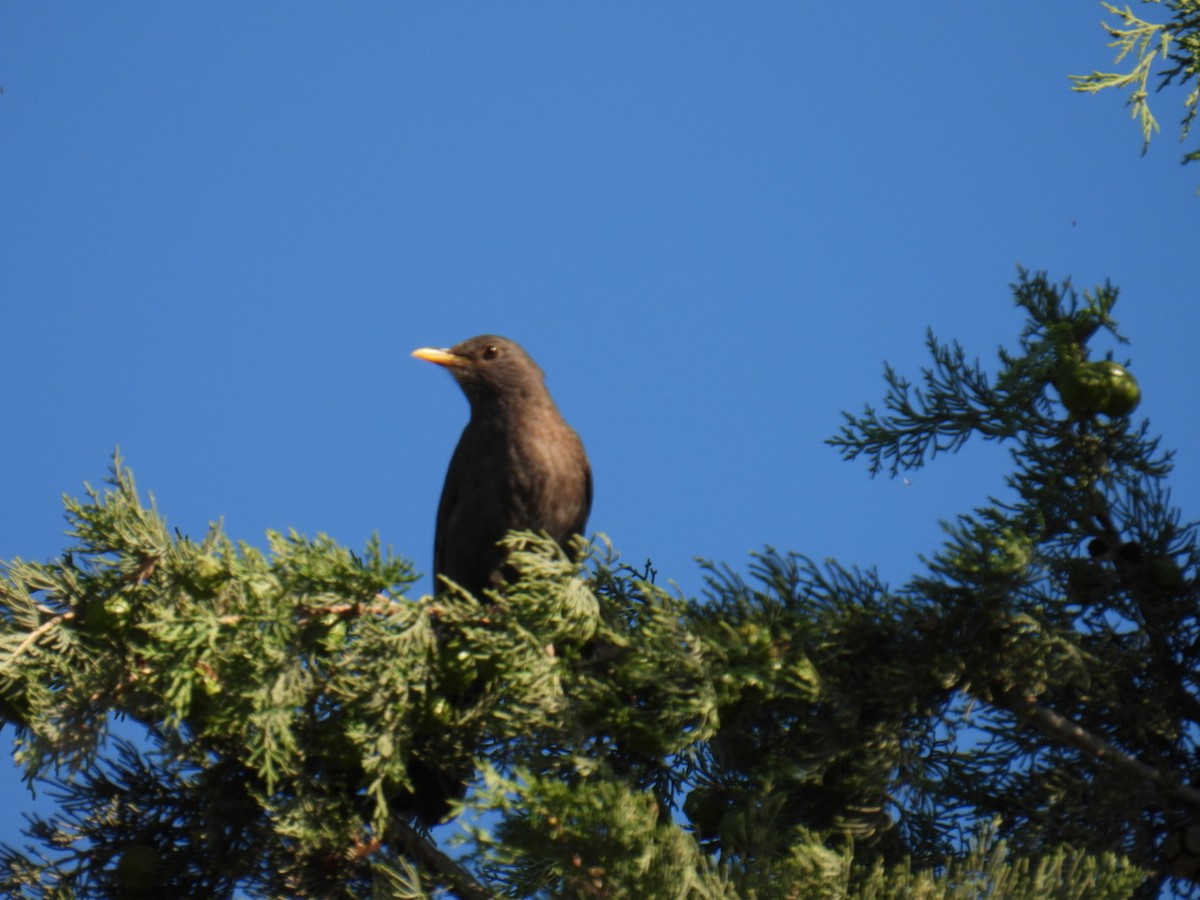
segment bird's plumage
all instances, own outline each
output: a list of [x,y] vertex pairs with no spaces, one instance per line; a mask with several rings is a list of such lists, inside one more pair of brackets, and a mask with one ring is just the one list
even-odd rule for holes
[[563,419],[545,385],[543,372],[516,342],[493,335],[482,335],[463,342],[448,350],[420,349],[413,354],[448,368],[470,403],[470,417],[451,459],[439,505],[435,529],[434,569],[440,591],[445,578],[478,596],[487,588],[499,588],[512,573],[506,569],[498,542],[511,530],[544,531],[565,546],[569,538],[584,531],[593,496],[590,466],[580,438]]

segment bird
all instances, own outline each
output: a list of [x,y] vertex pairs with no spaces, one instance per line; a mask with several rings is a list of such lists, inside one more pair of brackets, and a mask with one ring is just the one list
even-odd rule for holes
[[505,551],[497,544],[511,530],[545,532],[570,553],[570,537],[583,533],[591,509],[593,489],[590,465],[580,437],[564,420],[547,389],[543,371],[515,341],[494,335],[478,335],[448,349],[422,348],[412,351],[414,356],[447,368],[470,403],[470,416],[450,461],[437,511],[434,542],[435,594],[445,591],[451,582],[480,599],[488,589],[500,591],[515,574],[505,563]]
[[[499,543],[509,531],[527,530],[549,534],[571,556],[570,538],[585,530],[592,502],[591,467],[579,436],[564,420],[546,388],[543,371],[515,341],[494,335],[479,335],[447,349],[427,347],[412,351],[415,357],[443,366],[451,373],[468,400],[471,413],[449,464],[436,516],[434,544],[435,597],[457,586],[484,603],[488,591],[502,597],[504,585],[516,576]],[[429,747],[414,747],[408,768],[411,785],[392,798],[392,809],[432,827],[447,818],[454,801],[464,798],[472,769],[464,759],[451,760]]]

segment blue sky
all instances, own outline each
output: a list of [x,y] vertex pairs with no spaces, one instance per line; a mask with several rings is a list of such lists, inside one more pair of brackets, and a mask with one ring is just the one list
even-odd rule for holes
[[[635,566],[647,559],[690,595],[702,587],[697,555],[740,567],[764,544],[875,568],[898,585],[942,542],[939,524],[1001,489],[1005,452],[981,443],[902,480],[875,479],[824,444],[847,410],[881,399],[883,359],[912,374],[923,361],[926,326],[988,360],[1022,325],[1008,291],[1019,264],[1089,287],[1110,277],[1123,291],[1117,312],[1145,398],[1140,411],[1178,454],[1173,497],[1190,519],[1200,507],[1200,429],[1192,393],[1200,318],[1195,270],[1200,168],[1179,166],[1180,92],[1155,97],[1164,130],[1146,156],[1120,97],[1072,94],[1067,75],[1111,67],[1099,4],[893,4],[525,3],[8,4],[0,13],[0,373],[7,426],[0,491],[0,557],[53,558],[65,545],[60,495],[102,480],[115,445],[173,526],[198,537],[219,517],[232,537],[261,543],[264,530],[293,528],[360,547],[373,532],[428,571],[436,497],[468,408],[449,376],[408,353],[490,331],[519,340],[547,372],[551,392],[590,450],[597,491],[591,523]],[[0,809],[26,808],[28,799],[11,771],[0,785]]]

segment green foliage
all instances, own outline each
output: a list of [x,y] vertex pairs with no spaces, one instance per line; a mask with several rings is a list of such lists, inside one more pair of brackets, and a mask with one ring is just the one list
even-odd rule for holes
[[910,860],[890,869],[878,863],[863,883],[847,895],[858,900],[877,900],[900,897],[928,900],[976,900],[981,897],[1002,897],[1008,900],[1123,900],[1133,895],[1144,875],[1120,857],[1110,853],[1094,855],[1061,847],[1039,858],[1014,857],[1004,841],[996,840],[992,827],[983,827],[980,840],[961,858],[952,861],[943,869],[913,868]]
[[[50,785],[59,809],[28,827],[30,847],[0,850],[0,890],[17,897],[197,896],[398,897],[454,896],[683,897],[1122,897],[1200,880],[1200,793],[1188,783],[1200,755],[1200,594],[1195,525],[1183,525],[1164,488],[1171,460],[1131,415],[1131,371],[1093,349],[1099,335],[1119,341],[1111,285],[1083,294],[1023,271],[1013,294],[1028,320],[1015,350],[1001,350],[996,372],[930,335],[931,364],[914,383],[888,367],[884,408],[849,416],[832,445],[893,475],[963,448],[973,435],[1006,444],[1013,460],[1003,494],[946,524],[946,543],[899,589],[866,572],[767,549],[743,572],[707,563],[704,596],[681,598],[596,545],[571,556],[543,535],[511,534],[506,543],[517,580],[485,603],[459,592],[411,598],[412,568],[373,540],[357,554],[322,536],[268,534],[265,550],[232,541],[216,526],[198,543],[171,531],[117,460],[106,489],[66,503],[73,545],[53,562],[11,561],[0,580],[0,710],[30,781]],[[418,778],[431,770],[475,781],[458,805],[464,845],[452,857],[415,823],[408,803]],[[1089,394],[1072,381],[1081,370],[1104,377]]]
[[[1120,848],[1148,871],[1163,868],[1161,846],[1173,832],[1193,821],[1198,811],[1195,793],[1175,789],[1196,759],[1198,715],[1194,679],[1199,631],[1195,525],[1182,526],[1163,485],[1171,463],[1143,424],[1098,408],[1075,406],[1064,393],[1064,372],[1089,363],[1089,343],[1102,327],[1119,339],[1111,314],[1117,291],[1107,285],[1081,298],[1073,289],[1023,272],[1013,296],[1029,318],[1017,353],[1003,351],[994,381],[957,346],[945,347],[930,336],[934,366],[923,373],[920,389],[889,370],[886,414],[847,415],[847,424],[832,442],[849,458],[866,456],[873,471],[917,468],[940,452],[961,447],[973,433],[1009,444],[1015,469],[1007,478],[1008,495],[948,526],[948,544],[902,593],[916,611],[910,621],[933,647],[952,648],[961,673],[955,686],[972,700],[943,707],[945,746],[933,746],[913,773],[910,803],[917,809],[999,816],[1011,845],[1031,852],[1055,843],[1097,850]],[[965,724],[986,740],[963,738]],[[931,833],[949,834],[944,819]]]
[[[30,829],[49,851],[36,857],[9,848],[0,859],[0,886],[15,896],[104,896],[153,882],[155,891],[200,896],[366,896],[390,883],[395,896],[421,896],[443,883],[470,897],[473,878],[410,828],[396,799],[411,787],[415,761],[470,774],[479,764],[580,786],[622,783],[625,794],[668,804],[679,783],[665,759],[713,732],[717,695],[702,647],[688,628],[687,604],[627,570],[600,563],[590,586],[555,542],[529,534],[511,536],[510,561],[522,574],[501,605],[484,606],[465,594],[407,600],[402,590],[415,579],[410,566],[371,541],[360,556],[321,538],[268,534],[268,552],[230,541],[216,526],[199,545],[171,532],[153,507],[141,504],[132,477],[117,461],[107,489],[66,503],[74,546],[52,563],[11,562],[1,583],[0,675],[6,720],[17,729],[17,756],[32,780],[48,780],[63,797],[62,812]],[[138,722],[145,732],[136,745],[109,736],[121,718]],[[694,842],[667,819],[672,847]],[[487,808],[486,791],[474,803]]]
[[[58,785],[69,801],[63,816],[35,828],[56,847],[70,849],[74,870],[55,858],[45,861],[45,883],[64,883],[85,894],[112,891],[128,869],[129,847],[146,846],[163,857],[155,876],[166,890],[195,889],[220,897],[237,883],[261,881],[280,894],[312,880],[368,877],[371,864],[390,865],[386,857],[355,865],[343,862],[349,848],[368,845],[385,819],[386,792],[406,780],[405,754],[391,751],[411,744],[413,723],[429,689],[433,639],[428,608],[398,602],[391,592],[414,580],[409,564],[384,553],[374,540],[361,558],[327,540],[269,535],[271,555],[231,543],[215,527],[201,545],[171,534],[154,508],[140,505],[132,477],[117,462],[108,490],[65,503],[76,545],[51,564],[12,562],[0,590],[5,606],[0,670],[18,730],[17,755],[32,780],[64,769],[76,775]],[[115,717],[133,719],[146,727],[147,749],[105,741]],[[30,871],[28,863],[9,855],[9,870]],[[117,755],[101,762],[101,752],[116,748]]]
[[472,829],[484,870],[508,895],[524,897],[585,897],[638,896],[672,898],[730,897],[715,868],[685,832],[674,825],[652,795],[640,792],[618,779],[585,777],[565,781],[537,776],[523,769],[506,778],[490,770],[484,795],[492,808],[504,813],[494,831],[478,827]]
[[[1127,4],[1123,9],[1105,2],[1100,4],[1120,21],[1119,26],[1103,22],[1103,27],[1114,40],[1108,45],[1117,49],[1115,61],[1118,65],[1132,55],[1132,67],[1126,72],[1094,72],[1081,76],[1071,76],[1076,91],[1094,93],[1108,89],[1129,89],[1128,105],[1134,118],[1139,122],[1143,138],[1143,153],[1159,126],[1149,106],[1150,79],[1153,74],[1159,75],[1158,90],[1175,82],[1190,89],[1184,100],[1185,113],[1181,122],[1181,140],[1186,140],[1200,104],[1200,0],[1142,0],[1161,4],[1172,11],[1171,19],[1164,22],[1149,22],[1135,15]],[[1157,73],[1151,72],[1157,58],[1173,64]],[[1185,162],[1200,158],[1200,149],[1185,154]]]

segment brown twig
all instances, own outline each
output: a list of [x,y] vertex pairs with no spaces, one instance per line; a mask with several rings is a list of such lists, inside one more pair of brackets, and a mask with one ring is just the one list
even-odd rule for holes
[[1010,691],[995,695],[999,705],[1028,721],[1044,733],[1057,740],[1083,751],[1098,760],[1107,762],[1195,806],[1200,807],[1200,791],[1188,785],[1179,783],[1177,779],[1139,760],[1072,721],[1039,703],[1035,696],[1017,691]]
[[40,625],[28,634],[17,646],[9,657],[9,661],[13,660],[20,656],[43,635],[65,620],[69,620],[75,617],[74,612],[67,612],[55,616]]

